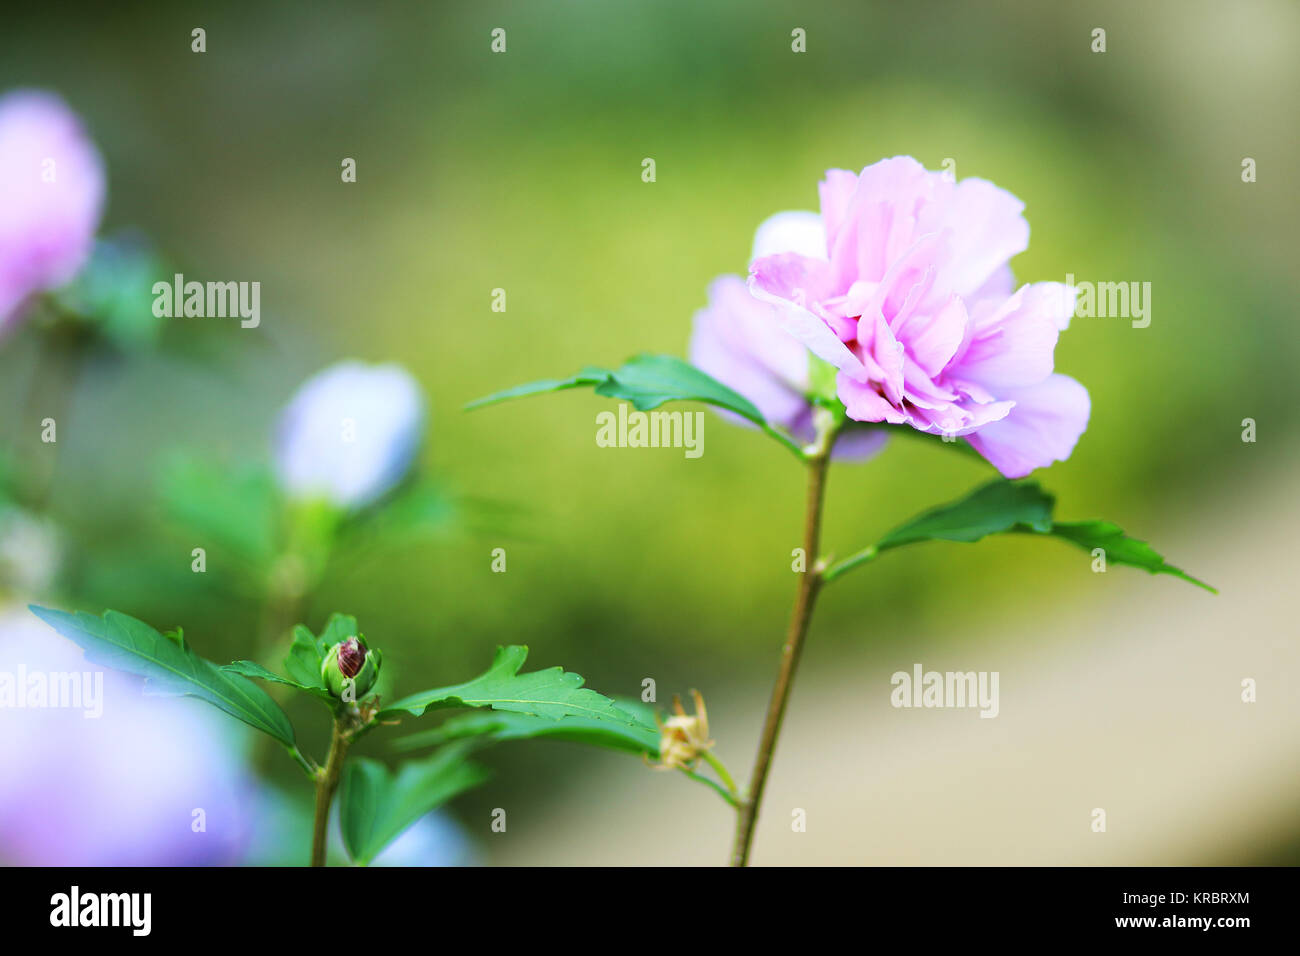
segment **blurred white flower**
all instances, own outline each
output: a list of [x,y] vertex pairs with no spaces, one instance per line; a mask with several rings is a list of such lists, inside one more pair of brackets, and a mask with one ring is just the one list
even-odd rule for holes
[[425,421],[424,399],[418,384],[408,372],[396,364],[369,366],[357,361],[344,361],[319,372],[300,387],[282,413],[275,438],[275,464],[280,483],[292,498],[300,500],[323,499],[349,511],[369,504],[394,487],[407,472],[419,448]]
[[55,524],[51,521],[17,508],[0,505],[0,589],[22,594],[42,594],[51,586],[60,566],[62,550]]

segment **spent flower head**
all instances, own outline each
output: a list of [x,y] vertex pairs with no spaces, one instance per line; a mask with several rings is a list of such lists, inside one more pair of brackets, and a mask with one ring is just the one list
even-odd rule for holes
[[673,695],[673,714],[665,721],[656,720],[661,731],[660,752],[660,762],[655,769],[675,769],[688,768],[706,751],[712,748],[715,742],[710,739],[707,714],[702,696],[698,691],[692,691],[695,705],[695,715],[688,715],[684,709],[679,695]]

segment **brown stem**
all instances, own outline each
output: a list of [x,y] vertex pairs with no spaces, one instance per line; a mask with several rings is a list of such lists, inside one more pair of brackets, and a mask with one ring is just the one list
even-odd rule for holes
[[325,867],[329,813],[334,795],[339,783],[341,770],[349,743],[341,718],[335,720],[326,765],[318,771],[311,867]]
[[834,433],[831,429],[823,436],[816,449],[808,458],[809,478],[803,545],[805,560],[813,563],[800,577],[795,604],[782,654],[780,667],[769,705],[746,798],[738,809],[736,833],[731,860],[733,866],[747,865],[764,788],[816,599],[822,585],[824,568],[818,557],[823,500],[831,446],[834,440]]

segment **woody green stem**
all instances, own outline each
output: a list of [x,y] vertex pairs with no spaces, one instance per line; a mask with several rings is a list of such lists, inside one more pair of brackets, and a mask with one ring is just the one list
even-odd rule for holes
[[803,543],[805,561],[812,563],[800,576],[795,604],[782,653],[777,679],[770,700],[749,787],[738,809],[736,833],[731,860],[733,866],[747,866],[764,789],[816,600],[823,582],[824,567],[817,558],[826,479],[836,426],[830,423],[819,430],[818,442],[806,452],[809,474]]
[[325,766],[317,771],[317,782],[311,867],[325,866],[329,813],[333,798],[338,786],[342,767],[349,743],[341,717],[335,719],[328,756]]

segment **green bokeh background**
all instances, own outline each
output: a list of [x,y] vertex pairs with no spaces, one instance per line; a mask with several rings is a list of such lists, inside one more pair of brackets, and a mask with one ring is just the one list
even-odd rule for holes
[[[464,414],[464,402],[502,387],[652,351],[681,354],[711,278],[745,271],[754,227],[775,210],[816,207],[816,183],[827,167],[859,168],[896,153],[992,180],[1025,200],[1032,244],[1013,264],[1018,279],[1151,282],[1151,327],[1115,318],[1078,318],[1057,349],[1057,367],[1089,386],[1093,420],[1071,460],[1042,473],[1065,518],[1108,517],[1144,537],[1194,536],[1197,513],[1232,506],[1260,475],[1283,468],[1295,430],[1297,133],[1296,7],[1282,3],[976,3],[548,2],[511,3],[214,5],[186,10],[126,3],[63,16],[31,9],[12,14],[0,42],[0,90],[27,84],[57,90],[86,118],[110,170],[108,228],[139,227],[188,278],[260,280],[263,317],[258,331],[175,322],[157,354],[97,356],[74,386],[51,506],[75,544],[60,601],[89,608],[116,607],[162,626],[182,623],[192,644],[217,659],[244,656],[258,608],[189,573],[189,543],[161,516],[154,484],[158,462],[179,445],[233,464],[266,457],[276,411],[303,377],[344,356],[404,363],[426,388],[433,416],[420,468],[452,488],[521,508],[519,517],[339,562],[308,610],[313,627],[335,609],[353,612],[398,673],[398,690],[454,682],[485,665],[496,643],[529,643],[535,664],[562,663],[608,693],[636,693],[645,674],[667,691],[728,677],[765,694],[792,590],[789,551],[798,544],[803,475],[783,450],[758,434],[707,417],[704,456],[597,448],[594,417],[608,403],[579,391]],[[915,628],[961,634],[991,621],[1018,633],[1088,581],[1078,552],[1042,542],[1010,540],[900,552],[834,592],[819,608],[815,639],[828,645],[903,642]],[[939,449],[898,441],[877,460],[832,471],[826,546],[843,554],[919,510],[963,493],[988,471]],[[515,749],[499,757],[496,788],[544,787],[583,755]],[[36,343],[20,335],[0,350],[0,390],[6,407],[19,407]],[[6,414],[0,434],[21,461],[36,448],[31,428]],[[184,353],[190,338],[204,337],[219,359],[199,362]],[[509,573],[489,573],[491,548],[507,548]],[[507,28],[508,53],[489,53],[489,31]],[[189,52],[191,27],[207,29],[207,53]],[[358,183],[340,183],[341,158],[357,159]],[[1261,441],[1241,443],[1242,418],[1256,418]],[[1090,52],[1092,27],[1107,28],[1108,52]],[[808,53],[790,52],[792,27],[807,30]],[[1240,181],[1244,156],[1258,160],[1259,182]],[[642,158],[656,160],[657,182],[641,182]],[[490,311],[495,288],[507,290],[507,312]]]

